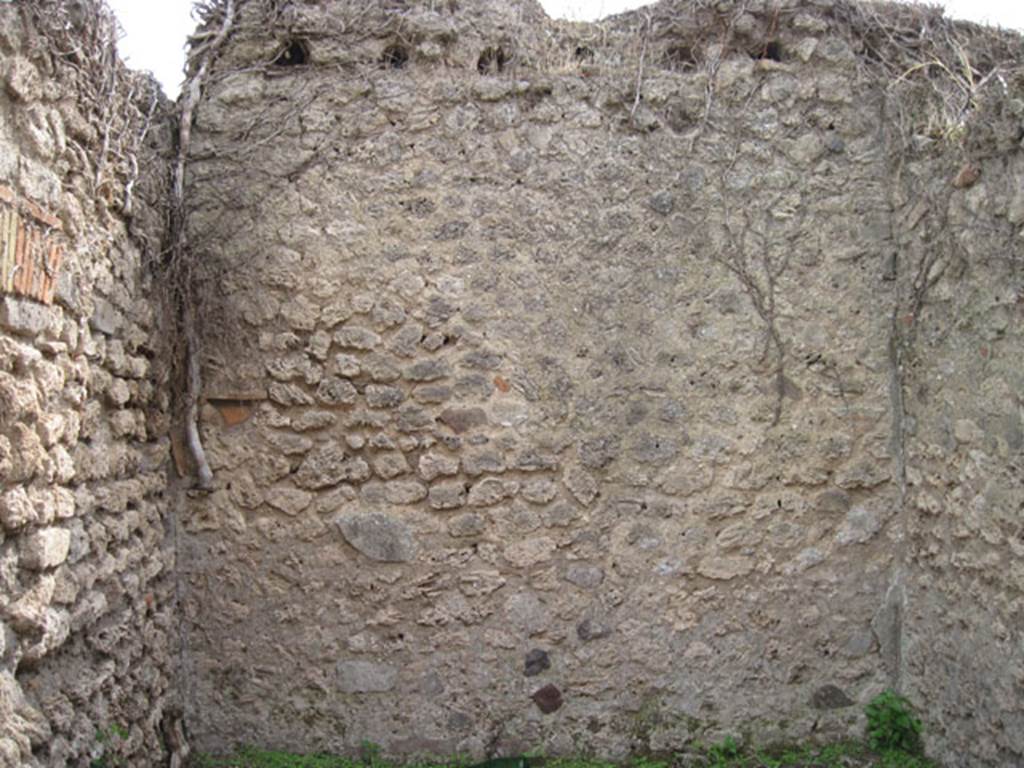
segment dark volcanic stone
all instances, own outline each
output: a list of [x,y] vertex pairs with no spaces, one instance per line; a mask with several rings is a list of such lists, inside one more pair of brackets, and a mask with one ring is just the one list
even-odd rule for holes
[[674,197],[670,191],[661,191],[652,196],[648,202],[651,209],[660,214],[667,215],[673,211],[675,203]]
[[531,697],[542,713],[547,714],[555,712],[562,706],[563,702],[561,691],[554,684],[549,684],[535,692]]
[[817,689],[812,696],[811,703],[815,708],[826,710],[845,708],[853,705],[854,703],[841,689],[834,685],[828,684]]
[[528,677],[535,676],[551,667],[550,658],[547,652],[541,649],[533,649],[526,654],[524,675]]
[[404,377],[408,380],[416,382],[428,382],[433,381],[447,377],[451,375],[451,369],[449,365],[443,361],[437,360],[426,360],[414,364],[405,370]]
[[587,642],[608,637],[611,633],[611,629],[604,624],[590,619],[584,619],[577,627],[577,635],[582,641]]
[[456,433],[462,433],[475,427],[487,425],[488,421],[486,412],[479,408],[448,408],[441,412],[439,419]]

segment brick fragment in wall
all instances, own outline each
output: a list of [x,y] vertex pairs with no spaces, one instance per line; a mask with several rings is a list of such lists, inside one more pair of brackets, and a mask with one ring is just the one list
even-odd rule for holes
[[65,244],[61,231],[62,225],[60,220],[29,199],[20,198],[10,187],[0,187],[0,292],[24,297],[46,304],[52,304],[64,256]]

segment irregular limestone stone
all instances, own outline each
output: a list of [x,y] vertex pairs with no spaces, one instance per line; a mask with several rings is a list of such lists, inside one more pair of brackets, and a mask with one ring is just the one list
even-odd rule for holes
[[565,474],[564,483],[576,500],[584,506],[589,506],[597,496],[599,491],[599,484],[594,476],[581,467],[575,466],[568,469]]
[[94,297],[94,309],[89,321],[90,328],[107,336],[115,336],[125,323],[125,318],[122,312],[109,301],[98,297]]
[[449,481],[432,484],[429,491],[429,506],[436,510],[444,510],[460,508],[466,504],[467,491],[465,483],[458,481]]
[[849,510],[843,523],[836,535],[836,542],[842,545],[865,543],[876,535],[881,530],[882,522],[877,512],[864,504],[853,507]]
[[52,574],[46,574],[39,578],[33,586],[7,608],[7,618],[14,629],[23,632],[37,630],[44,625],[46,612],[52,602],[56,586],[56,577]]
[[319,402],[329,406],[350,405],[355,402],[358,394],[351,382],[343,378],[329,377],[321,381],[316,392],[316,398]]
[[415,382],[428,382],[438,380],[451,376],[452,372],[450,365],[446,362],[441,360],[425,360],[416,363],[406,369],[403,375],[405,379]]
[[343,693],[380,693],[387,692],[393,689],[398,679],[398,669],[390,665],[357,660],[339,662],[337,667],[339,682],[339,687]]
[[557,485],[552,481],[548,479],[539,479],[526,482],[523,486],[521,492],[522,498],[534,504],[545,504],[551,502],[556,497],[558,492]]
[[342,328],[335,333],[334,340],[337,345],[344,349],[351,349],[361,351],[369,351],[375,349],[381,342],[381,337],[371,330],[360,327],[352,326]]
[[312,395],[303,389],[300,385],[276,382],[268,385],[268,396],[270,401],[286,407],[293,406],[300,406],[313,405],[315,401]]
[[332,413],[328,411],[321,411],[313,410],[304,412],[291,421],[291,427],[298,432],[304,432],[320,430],[334,425],[336,421],[336,416]]
[[412,397],[418,402],[424,404],[439,404],[449,401],[453,395],[453,391],[451,387],[444,385],[427,384],[416,386],[413,390]]
[[4,85],[11,96],[23,103],[31,103],[40,100],[44,85],[38,69],[29,60],[22,56],[11,56],[10,62],[5,71],[5,80]]
[[401,374],[396,361],[386,356],[380,355],[375,355],[364,359],[361,363],[362,369],[370,378],[373,382],[382,383],[389,383],[394,382],[401,378]]
[[835,476],[835,484],[844,490],[867,489],[874,488],[891,479],[891,470],[887,462],[875,461],[866,459],[854,463],[838,471]]
[[387,480],[409,473],[411,470],[405,455],[398,451],[391,451],[377,455],[373,458],[372,462],[375,473],[380,477]]
[[448,408],[441,412],[438,419],[458,434],[463,433],[488,424],[487,412],[480,408]]
[[516,494],[519,488],[519,483],[514,481],[505,481],[494,478],[487,478],[473,485],[469,491],[468,500],[468,505],[479,507],[492,506]]
[[537,537],[509,543],[503,551],[504,558],[513,566],[519,568],[528,568],[551,559],[555,550],[555,543],[550,537]]
[[343,482],[360,482],[369,478],[371,473],[368,463],[358,457],[350,457],[335,443],[327,443],[318,447],[306,456],[295,475],[295,482],[300,488],[311,490],[327,488]]
[[302,295],[293,297],[290,301],[282,303],[280,311],[282,317],[289,326],[298,331],[313,331],[320,316],[320,310],[319,306]]
[[549,622],[549,614],[543,602],[533,592],[526,591],[513,594],[504,603],[504,614],[512,625],[523,631],[529,636],[538,634],[546,629]]
[[536,451],[532,450],[527,450],[518,454],[510,466],[518,471],[527,472],[553,471],[558,469],[559,463],[557,457]]
[[384,495],[386,500],[392,504],[412,504],[426,498],[428,491],[426,486],[419,482],[414,480],[407,480],[405,481],[395,481],[389,482],[384,485]]
[[415,557],[417,550],[416,542],[411,529],[406,523],[394,517],[378,512],[345,511],[334,520],[348,543],[361,553],[374,560],[385,562],[408,562]]
[[36,511],[24,487],[17,486],[4,492],[0,497],[0,521],[7,530],[15,530],[35,521],[37,517]]
[[370,408],[379,409],[389,409],[396,408],[404,402],[405,398],[404,392],[396,387],[377,384],[371,384],[366,387],[365,396],[367,404]]
[[420,476],[429,482],[440,476],[452,476],[458,473],[459,469],[459,459],[435,453],[425,453],[420,458],[418,466]]
[[394,328],[403,324],[407,315],[405,309],[399,304],[393,300],[388,298],[382,298],[376,302],[371,313],[371,319],[374,325],[379,329],[387,329]]
[[751,558],[740,556],[708,556],[701,561],[697,569],[698,573],[706,578],[714,580],[729,580],[749,574],[754,569],[754,562]]
[[39,415],[39,392],[31,380],[17,378],[7,373],[0,371],[0,425],[12,423],[17,420],[35,420]]
[[391,339],[389,348],[397,354],[406,357],[411,357],[415,355],[424,334],[423,326],[415,322],[408,322],[399,329]]
[[23,567],[33,570],[43,570],[57,567],[67,560],[70,548],[71,534],[68,529],[52,527],[35,531],[23,536],[20,542],[20,556]]
[[506,471],[507,465],[503,457],[494,451],[479,451],[477,452],[464,454],[462,458],[462,465],[464,473],[472,478],[485,474],[499,474]]
[[322,362],[327,360],[329,350],[332,340],[332,336],[325,331],[321,330],[315,332],[311,337],[306,350],[309,355],[316,360]]
[[433,415],[425,409],[410,404],[403,407],[398,411],[398,415],[396,421],[397,428],[403,432],[413,432],[427,429],[435,425],[435,421]]
[[71,631],[70,616],[66,610],[51,607],[45,610],[42,622],[36,629],[38,640],[25,649],[23,657],[27,662],[37,662],[54,650],[62,646],[69,636]]
[[277,381],[286,382],[301,380],[310,385],[315,384],[321,380],[322,373],[319,367],[313,364],[305,354],[294,353],[269,360],[265,365],[267,373]]
[[333,302],[329,304],[322,309],[320,318],[322,323],[328,328],[332,328],[350,319],[354,313],[353,309],[346,300],[342,299]]
[[332,372],[340,376],[348,378],[352,378],[357,376],[361,373],[362,369],[358,358],[350,354],[344,353],[340,353],[334,356]]
[[480,536],[485,532],[487,525],[486,519],[481,515],[474,513],[466,513],[457,515],[450,520],[447,528],[449,535],[456,538]]
[[665,494],[672,496],[687,497],[706,489],[712,485],[714,477],[714,472],[712,467],[701,464],[684,464],[671,467],[660,480],[659,487]]
[[270,506],[290,516],[296,516],[308,508],[313,501],[313,494],[289,485],[278,485],[267,490],[265,495],[266,503]]
[[269,432],[266,436],[267,442],[283,455],[288,456],[297,456],[306,454],[314,447],[314,441],[307,437],[287,432],[278,432]]
[[0,327],[4,328],[15,334],[26,336],[35,336],[45,331],[53,325],[55,320],[54,310],[50,307],[25,299],[9,296],[3,296],[0,300]]
[[851,503],[849,495],[840,490],[831,490],[820,493],[815,499],[814,505],[815,510],[827,514],[845,514],[850,508]]
[[602,583],[604,579],[604,570],[597,566],[580,563],[574,563],[567,568],[564,576],[565,580],[583,589],[594,589]]
[[8,737],[16,741],[24,740],[23,749],[14,753],[16,757],[21,753],[26,760],[17,759],[9,765],[14,766],[31,765],[31,747],[45,743],[52,736],[51,727],[45,715],[29,702],[13,673],[4,669],[0,674],[0,727],[7,731]]

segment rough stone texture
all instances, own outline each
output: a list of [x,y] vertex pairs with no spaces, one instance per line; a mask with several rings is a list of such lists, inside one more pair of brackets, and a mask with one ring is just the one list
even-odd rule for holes
[[407,562],[415,557],[416,549],[415,540],[409,527],[400,521],[390,518],[386,514],[378,512],[365,513],[357,511],[342,512],[336,522],[346,540],[357,550],[371,559],[384,562]]
[[[897,623],[902,633],[895,655],[906,691],[932,719],[937,754],[955,756],[950,765],[1008,765],[1024,763],[1024,701],[1020,694],[1024,671],[1024,540],[1024,412],[1020,393],[1024,390],[1022,314],[1024,295],[1020,266],[1024,233],[1006,207],[1024,184],[1024,155],[1020,151],[980,163],[980,180],[968,189],[946,188],[922,206],[915,193],[956,176],[960,163],[932,159],[915,162],[902,192],[906,214],[897,231],[901,256],[906,264],[896,283],[907,298],[899,322],[903,377],[906,490],[903,509],[907,553],[905,570],[892,586],[895,611],[887,623]],[[937,278],[925,290],[907,271],[915,263],[929,263]],[[928,234],[942,226],[954,234],[936,250]]]
[[[57,217],[65,250],[53,306],[3,292],[0,298],[0,766],[14,768],[102,765],[165,765],[169,757],[161,726],[181,716],[177,682],[173,531],[167,499],[167,395],[161,391],[167,367],[149,265],[158,259],[166,210],[162,187],[168,175],[165,103],[155,97],[155,83],[126,71],[113,55],[113,36],[104,51],[95,2],[0,3],[0,187],[12,190],[23,213],[34,205]],[[150,107],[154,108],[149,136],[139,143]]]
[[[571,747],[615,758],[633,749],[669,749],[743,724],[755,742],[861,735],[864,703],[890,684],[912,693],[925,714],[940,701],[932,747],[970,765],[1021,760],[1020,631],[1019,463],[1021,446],[1019,351],[1020,152],[1016,137],[993,148],[968,146],[976,175],[903,119],[852,6],[804,3],[668,3],[594,27],[551,23],[532,2],[413,4],[398,19],[381,4],[286,3],[288,25],[273,29],[263,3],[250,0],[201,103],[194,135],[191,236],[220,277],[219,323],[233,334],[207,338],[206,377],[270,390],[268,408],[240,428],[204,424],[223,493],[193,501],[187,537],[190,728],[200,749],[219,751],[241,739],[352,753],[366,739],[408,755],[407,731],[430,739],[432,749],[480,756],[504,738],[555,754]],[[315,498],[293,518],[268,503],[238,504],[232,495],[246,477],[260,495],[292,484]],[[282,456],[260,430],[305,423],[313,412],[334,414],[301,433],[315,443],[304,455]],[[523,656],[541,644],[558,662],[536,688],[523,688]],[[288,69],[270,63],[296,37],[309,45],[309,65]],[[1011,138],[1022,115],[1006,112]]]
[[339,688],[346,693],[380,693],[389,691],[394,687],[399,671],[392,666],[357,660],[353,661],[340,662],[338,666]]
[[[863,704],[886,686],[900,687],[923,711],[931,752],[952,766],[1016,765],[1024,761],[1022,507],[1021,228],[1024,224],[1023,99],[1011,77],[996,109],[944,126],[906,90],[935,68],[908,70],[897,88],[877,64],[908,29],[938,29],[936,12],[813,2],[667,3],[594,26],[551,23],[531,1],[404,4],[239,0],[240,14],[195,118],[188,190],[190,239],[215,291],[203,347],[208,396],[201,430],[217,477],[209,495],[167,494],[169,382],[149,272],[164,239],[162,105],[140,146],[150,87],[123,72],[113,101],[83,55],[74,68],[55,54],[104,37],[88,30],[94,3],[0,3],[0,186],[58,215],[68,247],[53,307],[0,295],[0,765],[162,764],[183,709],[198,749],[220,752],[240,742],[352,753],[368,739],[392,754],[483,755],[503,745],[620,757],[632,750],[669,750],[743,726],[755,742],[861,735]],[[309,47],[310,63],[293,69],[272,64],[296,37]],[[1020,38],[1004,37],[1000,55],[1019,56]],[[176,612],[174,569],[185,610]]]

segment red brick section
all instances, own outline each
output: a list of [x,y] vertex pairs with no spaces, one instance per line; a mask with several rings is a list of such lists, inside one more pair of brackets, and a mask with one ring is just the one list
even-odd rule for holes
[[19,198],[12,188],[0,185],[0,293],[11,293],[49,304],[53,302],[57,278],[63,256],[64,246],[60,239],[62,224],[58,218],[31,201]]
[[252,403],[239,400],[209,400],[210,404],[218,411],[226,427],[236,426],[247,421],[251,418],[253,411]]

